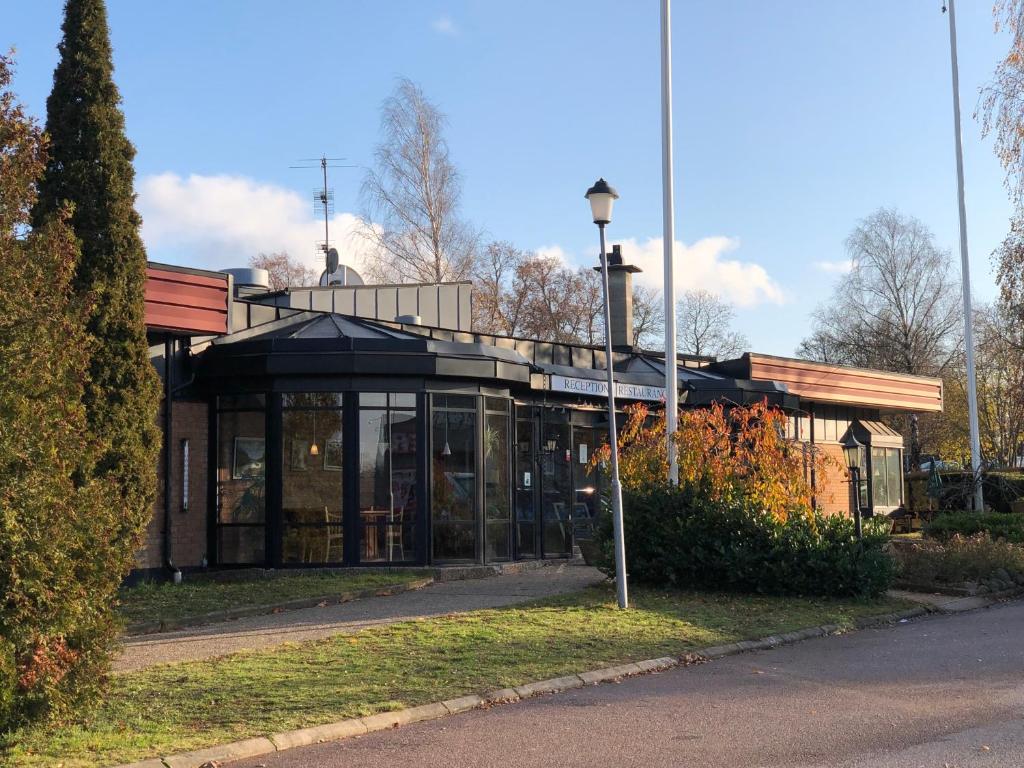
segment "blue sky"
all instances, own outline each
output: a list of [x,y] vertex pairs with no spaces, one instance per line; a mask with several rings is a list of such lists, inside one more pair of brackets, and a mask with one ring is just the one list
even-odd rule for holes
[[[561,255],[572,264],[595,260],[596,236],[582,193],[600,174],[622,194],[608,236],[648,270],[643,277],[660,288],[661,187],[658,4],[656,0],[467,1],[303,2],[177,0],[174,4],[108,0],[111,32],[129,134],[137,148],[137,186],[150,259],[213,268],[243,265],[254,251],[286,248],[312,263],[317,230],[311,198],[317,172],[290,169],[297,159],[325,153],[367,166],[378,137],[379,105],[401,75],[414,79],[448,116],[450,150],[464,177],[464,215],[495,238]],[[737,325],[756,351],[788,355],[809,329],[808,313],[829,294],[850,228],[879,206],[894,206],[923,220],[956,258],[957,226],[947,22],[938,0],[863,0],[854,4],[811,0],[675,0],[673,21],[677,229],[679,286],[707,286],[738,304]],[[989,256],[1007,231],[1010,210],[1000,168],[972,115],[980,86],[986,82],[1008,42],[994,33],[988,0],[965,0],[958,9],[969,232],[974,293],[982,301],[995,295]],[[16,92],[42,120],[55,62],[62,6],[60,0],[5,0],[0,46],[17,48]],[[359,207],[360,168],[334,170],[337,233],[344,257],[358,258],[359,243],[347,236]]]

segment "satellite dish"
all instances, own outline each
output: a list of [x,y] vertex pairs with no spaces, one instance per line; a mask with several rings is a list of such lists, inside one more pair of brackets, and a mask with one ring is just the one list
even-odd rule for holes
[[339,261],[339,255],[336,248],[331,248],[327,251],[326,258],[326,271],[329,273],[334,273],[338,271]]
[[344,265],[338,265],[335,271],[331,272],[325,271],[320,275],[319,284],[322,287],[337,286],[360,286],[365,284],[362,278],[352,267]]

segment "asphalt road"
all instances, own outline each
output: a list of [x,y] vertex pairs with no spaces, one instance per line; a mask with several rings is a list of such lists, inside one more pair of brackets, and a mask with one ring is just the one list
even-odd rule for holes
[[303,748],[232,764],[232,768],[402,767],[477,768],[520,766],[617,766],[672,767],[823,766],[843,768],[951,768],[1024,766],[1024,602],[956,615],[931,617],[894,626],[808,641],[771,651],[736,656],[704,664],[464,714],[344,741]]

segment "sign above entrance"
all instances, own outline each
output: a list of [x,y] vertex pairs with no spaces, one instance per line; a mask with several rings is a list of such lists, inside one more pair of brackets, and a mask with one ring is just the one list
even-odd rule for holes
[[[608,391],[607,381],[574,378],[551,374],[549,390],[599,397],[607,397]],[[615,398],[620,399],[654,401],[660,401],[665,399],[665,391],[664,387],[615,382]]]

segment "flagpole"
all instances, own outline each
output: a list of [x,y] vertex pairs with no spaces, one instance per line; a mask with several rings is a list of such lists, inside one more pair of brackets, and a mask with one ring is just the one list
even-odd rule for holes
[[671,21],[670,0],[661,0],[661,87],[662,141],[664,278],[666,431],[669,483],[678,484],[678,467],[674,436],[677,430],[678,408],[678,392],[676,358],[675,292],[674,281],[674,206],[671,71]]
[[966,357],[968,392],[968,409],[972,470],[974,486],[974,507],[976,511],[983,511],[984,507],[981,477],[981,458],[973,336],[972,307],[966,221],[965,192],[959,88],[955,8],[955,0],[947,0],[951,57],[954,123],[961,263]]

